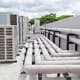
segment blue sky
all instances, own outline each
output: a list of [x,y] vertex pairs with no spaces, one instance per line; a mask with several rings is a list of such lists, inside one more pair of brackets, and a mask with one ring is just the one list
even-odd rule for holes
[[0,12],[12,12],[22,15],[29,16],[30,18],[40,16],[51,13],[57,13],[57,15],[66,14],[72,14],[79,15],[80,13],[80,0],[0,0]]

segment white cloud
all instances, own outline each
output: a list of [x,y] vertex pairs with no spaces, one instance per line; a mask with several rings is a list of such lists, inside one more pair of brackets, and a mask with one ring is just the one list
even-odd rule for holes
[[1,2],[0,7],[0,11],[8,11],[18,13],[22,12],[20,13],[26,15],[30,17],[35,17],[47,14],[52,12],[55,13],[57,12],[57,14],[72,14],[70,13],[74,14],[72,13],[79,14],[80,10],[80,0],[0,0],[0,4]]
[[58,11],[57,14],[57,16],[64,15],[76,15],[72,12],[74,11]]
[[16,0],[17,3],[23,4],[27,4],[34,3],[35,0]]

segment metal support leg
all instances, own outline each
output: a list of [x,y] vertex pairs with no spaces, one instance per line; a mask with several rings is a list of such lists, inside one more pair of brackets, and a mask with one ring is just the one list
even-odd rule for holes
[[71,80],[71,77],[66,77],[66,80]]
[[[75,51],[78,51],[78,44],[75,43]],[[77,39],[78,37],[78,35],[74,35],[76,36]]]
[[67,34],[67,50],[69,50],[69,34]]
[[44,35],[44,32],[42,32],[42,35]]
[[76,36],[74,37],[78,38],[78,35],[72,34],[67,34],[67,50],[69,50],[69,44],[74,44],[75,46],[75,51],[78,51],[78,44],[74,43],[75,42],[70,42],[69,38],[71,37],[69,36]]
[[71,80],[71,78],[68,73],[68,72],[64,73],[63,74],[64,78],[67,80]]
[[78,51],[78,46],[79,45],[75,44],[75,51]]
[[53,38],[52,36],[53,40],[53,43],[55,43],[55,32],[53,32]]
[[45,35],[45,32],[43,30],[43,35]]
[[26,51],[24,55],[23,65],[24,65],[26,56],[27,54],[26,55],[27,51],[27,47],[26,50]]
[[[61,38],[59,36],[59,49],[61,46]],[[60,35],[60,32],[59,33]]]
[[50,41],[50,32],[48,32],[48,38]]
[[38,80],[42,80],[42,73],[38,73]]
[[61,38],[59,36],[59,49],[61,46]]
[[42,35],[42,32],[41,33]]
[[[28,80],[39,80],[36,74],[30,74],[30,78]],[[27,79],[26,80],[27,80]]]
[[57,73],[57,77],[60,77],[60,73]]
[[46,28],[45,30],[45,38],[46,36]]

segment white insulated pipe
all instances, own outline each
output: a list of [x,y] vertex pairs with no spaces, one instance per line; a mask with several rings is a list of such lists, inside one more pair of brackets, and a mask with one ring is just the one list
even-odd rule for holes
[[59,54],[54,54],[53,57],[75,57],[73,56],[77,57],[80,56],[80,54],[78,53],[73,54],[75,53],[57,53]]
[[[45,40],[50,44],[51,44],[52,47],[59,53],[68,53],[68,52],[68,51],[63,50],[61,49],[56,45],[44,36],[42,36],[44,39]],[[79,54],[80,56],[80,53],[76,52],[76,53],[77,54],[73,53],[75,57],[76,56]],[[71,52],[69,50],[69,52],[69,53]]]
[[[79,45],[80,45],[80,39],[75,39],[77,38],[70,37],[69,39],[73,42]],[[62,38],[67,40],[67,36],[63,34],[60,34],[56,33],[56,35]]]
[[[65,51],[63,50],[56,45],[44,36],[42,35],[43,38],[54,48],[57,52],[61,52],[61,53]],[[40,35],[39,34],[39,36],[40,36]]]
[[[40,53],[35,53],[35,60],[36,64],[42,65],[40,64],[45,65],[53,65],[51,64],[56,65],[60,65],[58,64],[62,65],[69,64],[70,65],[75,64],[79,65],[80,63],[80,59],[74,59],[76,60],[72,59],[73,60],[69,59],[68,61],[68,58],[66,62],[66,59],[62,60],[58,60],[50,61],[41,60],[41,56]],[[36,44],[35,43],[35,45],[36,45]],[[36,50],[36,52],[37,52],[37,51]],[[38,52],[39,52],[39,51],[38,50]]]
[[21,48],[21,52],[23,55],[26,51],[26,49],[24,47],[22,50]]
[[[69,33],[76,34],[80,35],[80,29],[76,29],[64,28],[47,28],[47,29],[59,31]],[[44,28],[43,27],[43,29],[44,29]]]
[[51,46],[51,45],[46,42],[46,39],[45,41],[42,37],[41,39],[42,41],[47,48],[51,53],[52,56],[54,53],[57,54],[55,51]]
[[80,45],[80,39],[75,38],[71,38],[70,36],[70,40],[75,43],[79,45]]
[[[50,45],[48,46],[49,43],[43,38],[41,36],[41,38],[45,44],[48,48],[48,49],[53,56],[80,56],[80,53],[78,52],[75,53],[77,54],[73,53],[72,53],[68,51],[63,50],[63,52],[62,53],[58,52],[60,53],[56,53],[52,47]],[[49,40],[49,42],[50,42],[50,41]],[[47,43],[48,43],[48,44],[47,45]]]
[[26,73],[31,74],[29,73],[33,74],[42,73],[46,74],[57,73],[61,73],[70,72],[78,74],[80,74],[80,65],[45,65],[47,66],[43,65],[25,65],[24,67],[24,71],[26,71]]
[[[32,45],[33,47],[32,43],[29,43],[28,45],[28,49],[25,61],[25,65],[24,66],[27,66],[32,65],[32,54],[33,50]],[[36,75],[28,74],[26,74],[26,79],[24,80],[37,80],[37,79]],[[23,71],[24,71],[24,67],[23,66]]]
[[47,56],[50,60],[51,58],[51,57],[47,51],[45,47],[39,38],[37,36],[37,39],[39,43],[42,50],[43,54],[47,59]]
[[56,33],[55,36],[56,34],[59,38],[60,37],[64,39],[67,39],[67,36],[63,34]]
[[28,48],[26,57],[25,61],[25,65],[31,65],[32,63],[32,54],[33,50],[32,47],[32,43],[29,44],[29,48]]
[[39,46],[35,40],[34,46],[35,48],[35,60],[36,64],[38,64],[42,65],[40,64],[45,65],[50,65],[54,64],[52,65],[56,64],[54,65],[58,64],[56,65],[63,64],[80,64],[80,60],[76,59],[77,60],[66,60],[68,61],[64,60],[60,60],[59,62],[59,60],[55,61],[57,60],[53,61],[49,61],[41,60],[41,54],[40,56]]
[[29,47],[29,43],[28,42],[23,46],[27,48]]
[[58,56],[62,55],[66,55],[71,56],[69,55],[73,56],[74,55],[79,56],[80,54],[80,53],[75,52],[77,53],[75,54],[76,53],[71,53],[67,51],[62,50],[65,52],[63,53],[56,53],[53,48],[49,45],[49,47],[48,44],[50,43],[47,44],[46,40],[43,38],[41,38],[45,44],[47,47],[48,45],[48,50],[49,50],[52,55],[54,56],[58,55]]
[[68,64],[69,65],[76,65],[74,64],[80,65],[80,60],[66,60],[68,61],[64,60],[60,60],[62,61],[56,60],[58,61],[40,61],[36,64],[43,65],[64,65]]
[[26,75],[26,79],[24,80],[31,80],[31,76],[30,75]]
[[76,60],[72,59],[73,60],[69,59],[68,61],[68,58],[66,62],[66,59],[62,60],[58,60],[50,61],[41,60],[41,58],[40,54],[35,56],[35,60],[36,64],[43,65],[62,65],[69,64],[70,65],[75,64],[79,65],[80,63],[80,59],[74,59]]
[[38,75],[32,74],[28,74],[27,76],[26,74],[26,79],[24,80],[38,80]]
[[[50,55],[47,52],[45,53],[44,51],[43,54],[45,58],[45,55],[46,55],[46,60],[50,60],[51,61],[51,60],[62,60],[63,59],[63,60],[68,60],[69,59],[69,60],[74,60],[75,59],[75,60],[78,60],[79,59],[79,57],[75,57],[73,54],[71,55],[68,58],[67,55],[66,55],[67,53],[64,53],[62,55],[65,56],[60,58],[60,56],[57,55],[56,57],[54,56],[54,57],[50,57]],[[70,57],[71,56],[73,55],[73,57]],[[41,41],[40,42],[41,43]],[[42,45],[42,44],[41,45]],[[65,55],[66,55],[66,56]],[[49,57],[50,57],[50,58]],[[66,57],[67,57],[67,58]]]
[[22,62],[24,59],[24,54],[26,53],[26,49],[24,48],[22,49],[21,50],[20,55]]
[[36,64],[42,61],[41,60],[41,59],[39,46],[37,43],[37,41],[34,41],[34,46],[35,58],[35,62]]
[[[50,61],[63,60],[80,60],[80,57],[76,57],[75,56],[71,57],[51,57],[51,59],[47,59],[49,58],[47,56],[46,61]],[[43,58],[46,56],[42,55]]]
[[27,67],[27,64],[24,68],[24,71],[26,71],[26,73],[31,74],[29,73],[35,74],[39,73],[48,74],[59,73],[72,72],[70,73],[80,74],[80,65],[28,65]]
[[[50,29],[55,30],[63,32],[75,34],[80,35],[80,29],[74,29],[62,28],[52,28]],[[79,46],[80,44],[80,39],[72,38],[70,38],[71,41],[78,44]],[[56,35],[58,36],[64,38],[62,39],[67,39],[66,35],[60,34],[61,35],[57,34]]]
[[55,60],[53,61],[58,60],[80,60],[80,57],[51,57],[53,58],[49,60],[47,57],[46,60],[51,61]]

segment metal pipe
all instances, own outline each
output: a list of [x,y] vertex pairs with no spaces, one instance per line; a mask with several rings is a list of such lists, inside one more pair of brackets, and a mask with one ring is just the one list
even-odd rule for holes
[[[66,59],[64,60],[60,60],[48,61],[42,60],[41,57],[40,52],[38,55],[36,52],[35,56],[35,60],[36,64],[38,64],[42,65],[40,64],[45,65],[50,65],[54,64],[52,65],[56,64],[54,65],[58,64],[56,65],[62,64],[60,65],[64,64],[62,65],[67,64],[71,64],[69,65],[76,64],[80,64],[80,59],[74,59],[76,60],[72,59],[71,61],[71,59],[66,61]],[[55,57],[54,56],[54,58],[55,58]]]
[[[75,54],[76,53],[71,53],[71,52],[60,49],[59,47],[54,44],[49,40],[45,37],[43,35],[41,38],[46,45],[48,46],[47,43],[52,45],[50,46],[53,47],[53,50],[51,47],[52,51],[51,49],[50,51],[52,55],[57,57],[60,56],[80,56],[80,53],[79,52]],[[54,52],[54,49],[57,51],[58,51],[58,53]],[[50,47],[49,45],[48,50]],[[60,51],[60,52],[59,53],[59,51]]]
[[43,65],[63,65],[67,64],[70,65],[74,65],[75,64],[80,65],[80,60],[66,60],[68,61],[64,60],[58,61],[60,60],[56,61],[41,61],[40,63],[40,61],[36,64]]
[[[58,61],[54,60],[56,61],[45,61],[41,60],[41,57],[39,49],[39,46],[36,41],[34,45],[35,49],[35,60],[36,64],[46,64],[44,65],[50,64],[48,65],[55,64],[59,64],[57,65],[62,64],[80,64],[80,60],[78,59],[74,59],[76,60],[72,59],[74,60],[66,60],[68,61],[64,60],[60,60],[62,61],[56,60]],[[54,58],[55,58],[55,57],[54,56]],[[69,59],[69,58],[68,57],[68,59]]]
[[[72,37],[68,38],[73,42],[79,44],[80,46],[80,39],[74,38]],[[62,38],[67,40],[67,36],[63,34],[59,34],[57,33],[56,35]]]
[[29,65],[27,66],[28,65],[24,66],[24,71],[27,71],[25,72],[29,74],[30,73],[35,74],[40,73],[47,74],[60,73],[70,72],[73,73],[80,74],[80,65]]
[[43,52],[45,57],[47,58],[47,56],[50,60],[51,58],[51,57],[47,51],[45,47],[39,38],[37,38],[37,39],[40,44],[40,48],[41,46],[42,52]]
[[[63,28],[51,28],[49,27],[48,29],[48,27],[45,29],[50,30],[61,31],[62,32],[71,33],[80,35],[80,29],[75,29]],[[42,29],[46,30],[43,28],[42,28]]]
[[63,50],[56,45],[52,43],[54,42],[52,42],[46,38],[47,37],[41,36],[54,48],[54,50],[56,50],[57,52],[61,52],[61,53],[65,51]]
[[80,57],[52,57],[52,59],[50,59],[46,58],[46,60],[50,61],[55,60],[53,61],[58,60],[79,60],[80,58]]
[[29,44],[29,46],[26,57],[25,61],[25,65],[29,65],[32,64],[32,55],[33,49],[32,48],[32,44],[33,43]]

